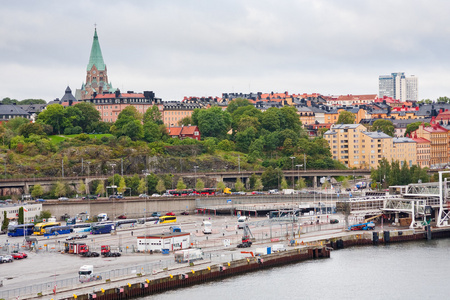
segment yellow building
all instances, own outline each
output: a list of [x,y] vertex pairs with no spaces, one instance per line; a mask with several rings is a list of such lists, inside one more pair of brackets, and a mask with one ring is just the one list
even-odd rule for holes
[[417,144],[416,153],[417,160],[417,164],[422,168],[430,168],[431,147],[431,142],[425,138],[417,137],[417,135],[416,135],[412,138]]
[[365,127],[360,124],[338,124],[333,126],[324,134],[324,138],[328,141],[333,158],[341,162],[350,168],[365,168],[370,169],[378,167],[380,161],[384,158],[389,161],[394,160],[402,161],[406,160],[409,166],[417,164],[416,153],[416,144],[412,139],[406,138],[395,139],[395,143],[392,137],[381,132],[367,132]]
[[425,127],[424,124],[421,124],[418,129],[411,134],[412,136],[416,136],[420,138],[424,138],[430,141],[430,166],[442,166],[446,165],[449,161],[449,131],[445,128],[437,124],[431,123],[429,127]]
[[405,161],[410,168],[413,165],[417,165],[417,143],[413,139],[405,137],[397,137],[393,139],[393,148],[391,152],[391,160],[399,160],[401,167]]
[[178,122],[182,120],[183,118],[191,116],[195,108],[200,108],[203,106],[196,104],[190,103],[186,103],[175,101],[169,102],[164,102],[162,114],[162,118],[164,123],[167,127],[178,126]]

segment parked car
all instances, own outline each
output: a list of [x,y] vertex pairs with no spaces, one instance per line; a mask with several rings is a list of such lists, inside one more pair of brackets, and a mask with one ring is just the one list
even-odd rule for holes
[[61,201],[67,201],[70,199],[66,197],[59,197],[58,200]]
[[151,216],[154,217],[161,217],[161,213],[157,212],[153,212]]
[[22,259],[24,258],[22,253],[12,253],[11,256],[15,259]]
[[0,263],[6,263],[13,262],[14,259],[13,258],[11,255],[2,255],[4,256],[0,256]]
[[66,238],[66,241],[69,241],[79,239],[87,238],[87,235],[85,234],[77,234],[77,235]]
[[149,196],[146,194],[141,194],[140,193],[139,198],[146,198]]
[[34,201],[36,202],[45,202],[45,200],[41,198],[39,198]]
[[27,254],[23,252],[19,252],[18,254],[21,254],[23,258],[27,258],[29,256]]
[[175,213],[173,212],[170,212],[166,213],[166,216],[175,216]]
[[157,193],[155,193],[151,195],[153,196],[151,197],[161,197],[161,195]]
[[92,200],[96,200],[98,197],[95,195],[89,195],[81,198],[84,200],[88,200],[86,199]]
[[120,215],[116,218],[121,219],[127,219],[127,216],[126,216],[122,214],[123,215]]
[[263,192],[259,191],[254,191],[253,190],[252,195],[260,195],[265,194]]
[[189,215],[189,212],[188,211],[184,211],[180,214],[183,215]]

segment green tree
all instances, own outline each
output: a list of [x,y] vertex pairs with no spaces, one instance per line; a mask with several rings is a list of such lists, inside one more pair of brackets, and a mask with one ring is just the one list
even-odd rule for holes
[[402,163],[400,171],[400,184],[403,185],[407,185],[411,183],[412,175],[411,177],[410,169],[406,161],[406,160],[402,162]]
[[182,177],[180,177],[177,182],[177,190],[182,190],[186,189],[186,184],[184,182]]
[[21,105],[25,105],[40,104],[47,104],[47,101],[46,101],[42,99],[26,99],[19,101],[20,106]]
[[144,112],[143,120],[144,124],[150,122],[154,123],[158,125],[162,125],[163,124],[162,115],[157,105],[153,105],[151,108],[147,109],[145,113]]
[[43,195],[44,193],[42,186],[39,184],[37,184],[33,186],[33,191],[32,189],[31,195],[33,198],[37,198]]
[[341,186],[345,189],[350,188],[350,186],[349,179],[346,177],[345,176],[341,183]]
[[273,107],[268,109],[268,110],[264,112],[261,121],[261,126],[268,131],[271,132],[279,131],[281,128],[280,115],[279,117],[278,109]]
[[193,124],[192,119],[190,116],[187,116],[178,121],[178,126],[188,126]]
[[197,114],[198,126],[202,136],[202,138],[211,137],[215,137],[223,139],[231,127],[231,117],[229,113],[223,110],[219,107],[215,106],[208,109],[203,109],[199,110]]
[[449,98],[445,96],[443,97],[438,97],[436,100],[436,102],[441,103],[450,103],[450,98]]
[[5,128],[9,129],[15,133],[15,134],[19,134],[19,129],[22,125],[26,124],[30,124],[31,122],[29,119],[21,117],[16,117],[18,118],[13,118],[4,124]]
[[66,186],[63,182],[59,181],[57,181],[55,185],[54,194],[58,197],[65,196],[67,193]]
[[393,124],[390,120],[379,119],[374,122],[372,126],[372,131],[380,131],[392,137],[393,137],[395,132],[395,128]]
[[80,102],[73,106],[83,113],[80,115],[82,116],[76,126],[80,126],[82,128],[83,132],[87,132],[88,133],[97,130],[97,125],[101,120],[100,112],[95,108],[95,105],[89,102]]
[[140,179],[139,184],[137,190],[139,194],[143,194],[146,190],[146,182],[145,178],[141,178],[143,179]]
[[125,178],[123,177],[121,177],[119,182],[119,186],[117,188],[117,192],[121,194],[123,194],[125,191],[127,186],[125,180]]
[[256,137],[257,133],[256,129],[252,127],[250,127],[245,130],[246,131],[240,132],[239,131],[236,135],[236,149],[242,152],[248,152],[250,146],[253,141]]
[[302,177],[300,177],[297,182],[295,186],[297,190],[301,190],[305,188],[306,188],[306,183],[304,178]]
[[159,179],[157,184],[156,186],[156,190],[159,194],[163,194],[166,190],[165,184],[163,179]]
[[241,98],[236,98],[228,103],[227,110],[230,114],[233,114],[238,108],[248,106],[253,106],[251,102],[247,99]]
[[204,184],[203,180],[199,179],[198,178],[195,186],[196,190],[200,191],[204,189],[205,188],[205,184]]
[[266,170],[262,173],[261,177],[262,185],[263,185],[265,189],[278,189],[281,182],[284,177],[283,173],[282,173],[281,169],[277,168],[275,169],[271,166],[270,166],[266,168]]
[[339,117],[337,123],[338,124],[354,124],[356,117],[354,114],[348,111],[347,111],[344,110],[339,113]]
[[[411,135],[412,132],[416,131],[423,122],[419,122],[421,121],[417,122],[416,122],[408,124],[406,128],[405,135],[405,136],[410,135]],[[424,127],[428,127],[431,125],[428,123],[424,123]]]
[[7,229],[9,225],[9,219],[7,217],[7,213],[5,210],[3,213],[3,220],[1,228],[1,230],[5,232]]
[[401,177],[400,165],[398,160],[391,162],[391,168],[390,172],[389,185],[397,185],[401,184],[401,180],[400,175]]
[[44,136],[47,134],[43,125],[44,124],[36,123],[28,123],[30,122],[26,123],[21,125],[20,126],[18,130],[18,134],[23,136],[26,138],[30,137],[32,134]]
[[99,195],[103,195],[105,193],[105,189],[103,181],[102,181],[100,182],[99,182],[96,188],[96,194]]
[[64,107],[59,104],[51,104],[46,107],[46,109],[39,113],[36,122],[39,123],[46,124],[52,126],[54,134],[61,134],[65,128],[71,126],[70,120],[66,118],[64,111]]
[[244,185],[241,180],[240,178],[237,178],[235,185],[235,189],[238,191],[243,191],[244,189]]
[[264,187],[263,182],[262,184],[262,179],[258,177],[255,182],[255,184],[254,188],[259,191],[261,191]]
[[141,125],[142,116],[137,110],[134,106],[128,106],[120,112],[118,118],[114,124],[111,128],[111,133],[118,137],[123,136],[127,136],[134,140],[142,139],[144,136],[144,132],[142,124]]
[[18,217],[18,224],[24,224],[24,208],[22,207],[19,208]]
[[217,145],[217,149],[224,151],[234,151],[235,147],[235,145],[232,141],[228,140],[221,140]]
[[287,189],[288,189],[288,185],[286,180],[283,176],[281,183],[281,188],[282,190]]
[[249,178],[249,185],[250,189],[254,189],[256,181],[258,178],[258,177],[254,172]]
[[[147,190],[149,195],[157,192],[157,187],[156,189],[159,180],[157,175],[153,173],[149,174],[151,175],[146,176],[147,186],[148,186],[148,190]],[[164,185],[164,182],[163,183]]]
[[86,192],[86,185],[83,180],[80,180],[77,187],[77,193],[81,195],[85,194]]
[[225,183],[223,181],[219,181],[219,183],[218,181],[216,187],[222,191],[223,192],[226,187]]

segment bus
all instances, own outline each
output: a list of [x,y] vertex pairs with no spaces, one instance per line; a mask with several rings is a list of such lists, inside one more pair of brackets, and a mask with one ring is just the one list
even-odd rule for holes
[[59,226],[47,227],[45,230],[44,236],[48,236],[64,234],[68,234],[72,232],[72,230],[71,226],[67,226]]
[[144,218],[139,218],[138,221],[139,224],[157,224],[155,223],[159,222],[159,217],[148,217]]
[[33,235],[44,235],[46,231],[46,229],[51,228],[49,227],[61,226],[61,223],[59,222],[48,222],[44,223],[39,223],[35,225]]
[[116,224],[116,228],[124,228],[131,227],[135,226],[138,222],[138,220],[134,219],[126,219],[124,220],[120,220],[116,221],[115,226]]
[[176,216],[161,216],[159,219],[159,223],[161,224],[176,222],[177,220]]
[[78,223],[73,225],[72,226],[72,232],[77,233],[85,232],[89,232],[91,229],[91,224],[87,223]]
[[100,222],[102,223],[97,223],[92,226],[91,229],[91,234],[105,234],[110,233],[115,230],[115,224],[111,222]]
[[184,189],[182,190],[167,190],[166,193],[175,196],[189,196],[195,193],[193,189]]
[[215,195],[219,193],[220,193],[220,189],[214,188],[205,188],[201,190],[194,190],[194,193],[197,195]]
[[9,225],[8,228],[8,236],[11,237],[24,236],[33,235],[34,225],[33,223],[27,223],[29,224],[13,225]]

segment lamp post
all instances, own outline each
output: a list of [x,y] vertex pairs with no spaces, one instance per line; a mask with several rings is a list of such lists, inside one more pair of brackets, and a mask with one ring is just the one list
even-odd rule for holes
[[194,185],[194,189],[196,187],[197,179],[197,174],[196,176],[197,172],[197,168],[198,170],[199,166],[194,166],[195,176]]
[[111,168],[112,166],[113,176],[113,185],[111,186],[112,188],[112,192],[113,190],[112,195],[114,196],[113,199],[113,220],[115,220],[115,202],[114,189],[116,186],[114,184],[114,179],[115,171],[114,166],[115,168],[116,164],[110,164]]
[[[292,162],[292,169],[294,172],[294,162],[295,156],[291,156],[290,158]],[[294,190],[294,174],[292,177],[292,186]]]
[[304,154],[304,165],[303,163],[304,168],[304,172],[306,172],[306,154]]
[[62,178],[64,178],[64,159],[62,159],[62,164],[61,162],[62,168]]
[[296,165],[298,173],[298,183],[299,181],[299,168],[303,166],[303,164],[300,164]]

